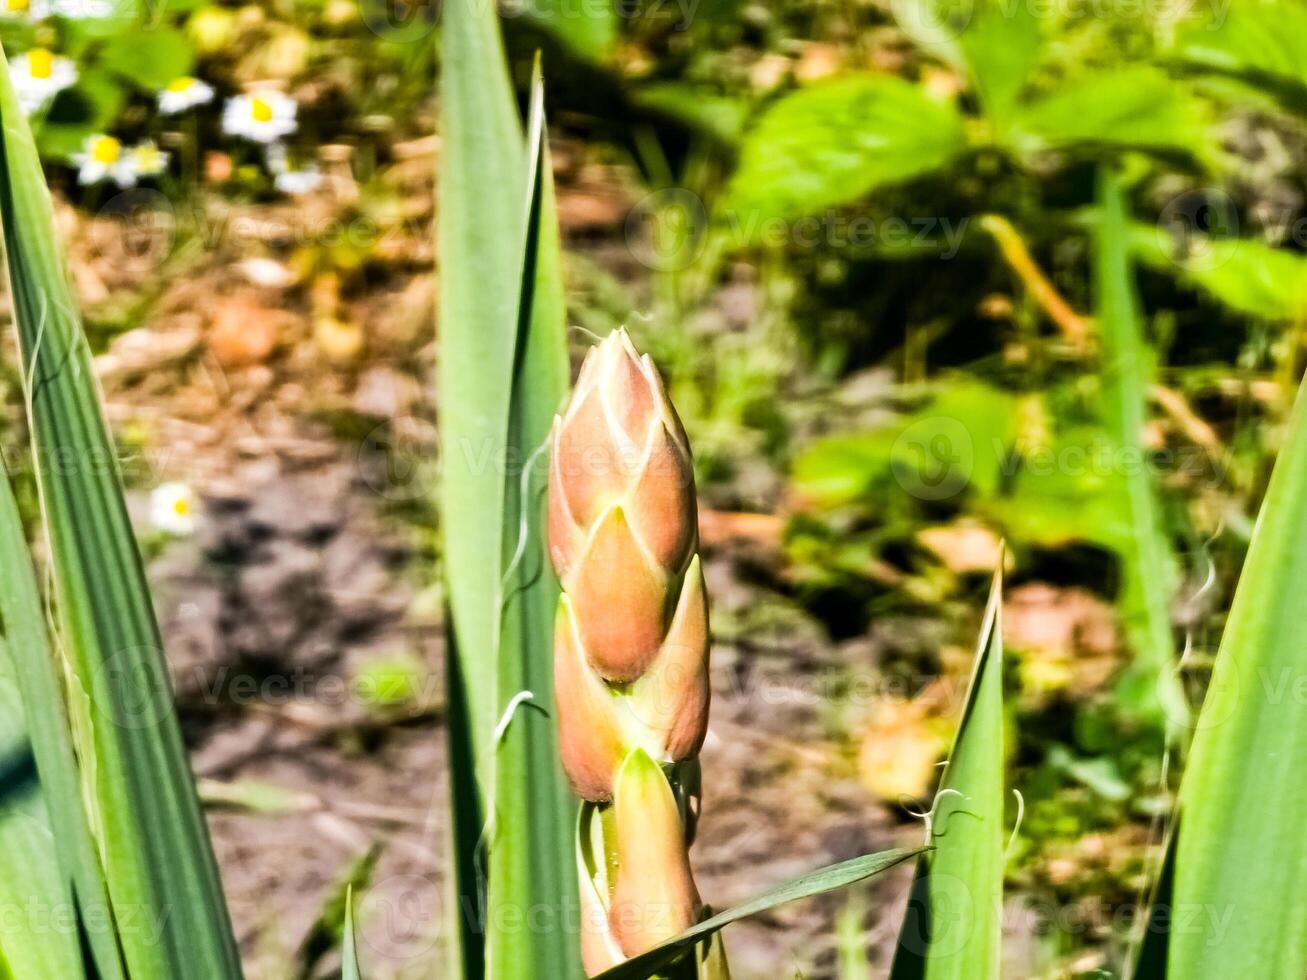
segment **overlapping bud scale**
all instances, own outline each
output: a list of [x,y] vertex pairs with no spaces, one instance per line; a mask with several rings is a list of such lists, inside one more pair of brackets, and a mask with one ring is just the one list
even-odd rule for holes
[[684,431],[649,357],[639,357],[624,331],[617,331],[588,354],[568,409],[554,426],[549,489],[549,550],[563,589],[555,625],[555,681],[561,751],[565,770],[578,795],[610,813],[604,865],[614,872],[596,883],[581,864],[587,921],[601,912],[601,926],[583,928],[583,954],[591,974],[680,933],[697,919],[701,909],[689,867],[686,798],[698,791],[668,781],[672,766],[697,756],[706,731],[709,705],[707,597],[697,547],[697,520],[691,456]]
[[692,464],[684,433],[650,359],[637,355],[624,331],[619,331],[589,353],[569,407],[554,427],[549,492],[549,550],[564,587],[557,627],[555,665],[564,766],[579,796],[596,802],[610,800],[616,770],[629,750],[640,746],[659,762],[673,763],[696,755],[705,733],[708,709],[708,620],[706,596],[697,554],[697,523]]

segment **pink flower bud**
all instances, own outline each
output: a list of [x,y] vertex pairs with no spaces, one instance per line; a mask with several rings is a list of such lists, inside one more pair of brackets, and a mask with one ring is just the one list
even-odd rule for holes
[[692,876],[686,846],[685,830],[675,797],[661,768],[640,748],[630,753],[618,773],[613,802],[616,828],[616,876],[609,911],[609,923],[625,954],[632,957],[680,934],[696,921],[701,904]]
[[639,677],[657,654],[665,634],[668,576],[655,565],[633,534],[624,510],[615,505],[598,521],[580,558],[562,585],[573,602],[579,633],[589,662],[600,675],[612,682],[629,682]]
[[561,758],[565,772],[575,792],[583,799],[599,802],[611,799],[614,777],[626,752],[618,716],[620,709],[617,695],[595,674],[586,661],[569,598],[564,594],[560,599],[556,620],[554,657],[555,689]]
[[567,575],[578,558],[588,532],[615,504],[623,507],[636,535],[656,563],[671,575],[681,572],[697,537],[692,463],[684,432],[651,359],[637,355],[625,331],[618,330],[588,354],[567,411],[554,425],[550,474],[550,554],[560,575]]
[[593,977],[622,962],[625,958],[609,924],[607,910],[599,894],[599,884],[592,878],[578,852],[578,866],[581,920],[581,934],[580,939],[582,963],[587,975]]
[[629,705],[639,721],[663,749],[666,761],[679,761],[697,755],[706,734],[710,700],[708,607],[700,560],[696,554],[687,570],[675,615],[659,654],[647,672],[633,684]]

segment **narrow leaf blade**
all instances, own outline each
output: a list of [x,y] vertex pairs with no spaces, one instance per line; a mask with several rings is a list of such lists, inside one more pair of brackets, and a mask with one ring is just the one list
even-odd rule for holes
[[489,976],[509,980],[580,975],[581,964],[577,929],[569,928],[580,902],[572,849],[576,804],[562,775],[554,716],[552,639],[558,587],[548,561],[542,507],[546,481],[547,444],[553,419],[562,404],[569,381],[566,335],[566,306],[560,267],[561,253],[543,112],[543,87],[537,66],[528,125],[529,192],[526,203],[526,238],[520,288],[518,349],[513,379],[508,445],[509,457],[522,463],[508,469],[504,512],[506,588],[500,649],[500,690],[506,702],[529,693],[530,700],[515,707],[495,750],[495,832],[490,855],[489,922],[505,921],[498,911],[527,909],[552,916],[555,928],[515,930],[491,928],[488,938]]
[[86,778],[89,814],[102,855],[111,901],[119,917],[148,917],[159,929],[121,930],[128,972],[139,977],[240,977],[240,966],[217,871],[174,710],[159,632],[121,491],[115,452],[102,414],[87,345],[57,249],[52,207],[32,137],[4,63],[0,78],[0,212],[37,469],[63,635],[80,692],[88,701],[80,755],[94,760],[94,778]]
[[814,871],[772,889],[747,902],[711,916],[675,938],[600,974],[594,980],[646,980],[692,945],[718,932],[726,926],[741,919],[760,914],[778,906],[841,888],[882,873],[922,853],[923,848],[903,848],[865,855]]
[[894,958],[891,980],[996,980],[1000,975],[1003,882],[1004,746],[1002,671],[1002,564],[993,579],[976,656],[976,664],[959,727],[934,806],[932,851],[922,855]]
[[1307,713],[1293,686],[1307,671],[1307,620],[1302,611],[1301,583],[1307,580],[1307,397],[1300,391],[1258,520],[1222,638],[1180,790],[1180,817],[1175,865],[1173,921],[1188,926],[1171,930],[1167,963],[1168,977],[1186,980],[1213,980],[1240,977],[1297,980],[1307,974],[1307,840],[1301,819],[1307,808]]

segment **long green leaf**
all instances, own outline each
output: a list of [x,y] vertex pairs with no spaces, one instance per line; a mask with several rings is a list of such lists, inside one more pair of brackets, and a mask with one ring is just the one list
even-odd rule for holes
[[470,980],[484,974],[484,870],[479,865],[488,801],[494,783],[492,742],[499,707],[498,674],[503,564],[506,537],[504,518],[509,409],[518,330],[519,278],[524,237],[522,205],[527,173],[523,140],[493,4],[456,0],[444,6],[441,39],[441,137],[438,239],[440,279],[438,394],[442,454],[439,498],[447,616],[453,852],[456,894],[449,907],[458,915],[455,971]]
[[70,901],[75,889],[78,913],[82,916],[97,971],[104,980],[121,980],[124,974],[106,883],[82,802],[79,772],[53,650],[48,641],[45,613],[17,505],[7,473],[0,472],[0,616],[26,713],[33,756],[49,811],[50,826],[64,881],[68,884]]
[[1142,452],[1151,355],[1144,341],[1132,276],[1129,230],[1125,200],[1116,175],[1105,166],[1100,174],[1095,270],[1097,317],[1103,360],[1102,385],[1105,429],[1119,453],[1121,471],[1114,490],[1124,494],[1128,525],[1118,542],[1123,556],[1122,617],[1137,658],[1130,679],[1142,686],[1142,692],[1135,700],[1175,725],[1186,725],[1190,714],[1176,670],[1170,614],[1178,573],[1165,533],[1151,474]]
[[214,860],[172,702],[159,632],[121,491],[116,454],[101,412],[87,345],[57,250],[52,208],[29,127],[17,101],[6,62],[0,80],[0,210],[36,463],[63,635],[72,666],[74,697],[84,698],[78,753],[89,767],[84,788],[129,971],[134,978],[239,978],[240,966]]
[[594,980],[648,980],[662,967],[693,945],[718,932],[728,925],[741,919],[760,914],[781,905],[844,887],[879,874],[922,853],[924,848],[905,848],[865,855],[817,870],[769,890],[753,899],[705,919],[677,937],[601,973]]
[[[559,588],[549,565],[542,515],[547,470],[545,449],[555,414],[563,402],[569,381],[566,333],[566,307],[560,266],[561,252],[543,110],[543,88],[537,64],[528,128],[529,190],[526,205],[526,246],[522,264],[518,351],[513,377],[508,447],[511,458],[522,462],[508,469],[506,495],[506,591],[500,650],[500,690],[505,699],[532,697],[519,703],[495,750],[494,835],[490,852],[488,976],[509,980],[579,976],[581,968],[578,934],[570,925],[580,901],[572,849],[576,804],[562,773],[553,713],[553,626]],[[551,928],[512,928],[524,908],[552,918]]]
[[24,724],[25,714],[7,644],[0,641],[0,976],[6,963],[14,977],[83,979],[84,975],[72,887],[59,864],[49,811],[39,783],[33,753]]
[[[552,717],[552,627],[557,588],[545,557],[540,519],[546,442],[553,417],[562,404],[569,378],[558,236],[539,82],[533,89],[531,133],[524,148],[493,7],[464,0],[447,8],[444,38],[440,253],[442,281],[440,383],[443,460],[442,516],[453,644],[451,741],[455,762],[455,844],[461,907],[475,909],[488,900],[485,936],[464,922],[460,968],[467,977],[517,978],[574,975],[580,968],[576,931],[565,927],[576,906],[576,882],[570,854],[573,801],[562,778]],[[558,927],[544,930],[521,920],[526,911],[553,916]],[[479,847],[488,843],[488,895],[480,894]]]
[[1307,716],[1303,701],[1303,679],[1307,674],[1307,617],[1303,616],[1302,585],[1307,579],[1307,397],[1300,391],[1258,520],[1223,635],[1182,783],[1167,975],[1174,980],[1226,980],[1253,976],[1263,980],[1299,980],[1307,975],[1307,838],[1302,826],[1307,807]]
[[349,886],[346,893],[344,931],[342,947],[342,980],[361,980],[361,973],[357,954],[356,933],[356,923],[353,902],[353,888]]
[[892,980],[997,980],[1000,974],[1003,877],[1004,750],[1002,640],[1002,565],[995,572],[976,654],[976,662],[959,727],[934,806],[932,850],[919,858],[916,876],[891,973]]

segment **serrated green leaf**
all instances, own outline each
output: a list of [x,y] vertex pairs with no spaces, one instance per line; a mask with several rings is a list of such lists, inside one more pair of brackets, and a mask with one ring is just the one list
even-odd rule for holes
[[1013,112],[1008,138],[1018,152],[1028,155],[1080,146],[1096,146],[1180,154],[1209,165],[1218,157],[1208,108],[1187,85],[1150,66],[1136,65],[1128,67],[1084,72],[1070,76],[1044,97],[1024,103]]
[[1001,125],[1013,112],[1024,87],[1041,54],[1042,42],[1040,23],[1031,4],[1019,3],[1013,7],[1000,1],[980,6],[966,30],[958,36],[967,69],[986,115]]
[[919,87],[896,77],[862,74],[827,82],[787,95],[770,107],[744,138],[740,163],[729,190],[726,219],[739,223],[739,231],[747,240],[762,234],[769,219],[791,219],[853,201],[884,185],[904,181],[945,167],[967,146],[961,117],[953,103],[932,99]]
[[1271,322],[1297,322],[1307,311],[1307,260],[1300,253],[1274,247],[1262,241],[1191,234],[1183,246],[1166,227],[1135,223],[1130,230],[1131,245],[1137,258],[1148,267],[1173,277],[1204,292],[1236,312]]
[[150,928],[120,929],[129,974],[147,980],[185,975],[210,980],[242,975],[215,863],[172,702],[159,632],[122,494],[115,451],[101,411],[88,347],[57,249],[53,211],[32,136],[18,104],[5,62],[0,82],[0,208],[33,447],[63,640],[76,682],[89,700],[91,723],[78,752],[95,774],[84,782],[112,904],[119,921],[150,922]]
[[522,10],[561,40],[576,53],[591,59],[603,58],[618,37],[618,5],[609,2],[595,3],[577,3],[572,0],[525,0]]
[[1210,8],[1210,16],[1195,20],[1178,34],[1173,53],[1182,61],[1244,80],[1277,98],[1285,107],[1300,113],[1307,112],[1307,9],[1301,2],[1255,2]]
[[195,53],[187,34],[175,29],[155,29],[120,36],[106,43],[99,56],[99,62],[102,67],[129,80],[139,88],[151,94],[157,93],[175,79],[190,74],[195,62]]
[[974,670],[955,741],[934,803],[932,850],[920,857],[891,972],[891,980],[996,980],[1000,974],[1004,864],[1004,746],[1002,640],[1002,565],[995,572],[978,644]]
[[905,848],[865,855],[814,871],[772,889],[747,902],[711,916],[675,938],[598,975],[594,980],[648,980],[662,967],[683,953],[691,946],[718,932],[728,925],[741,919],[760,914],[778,906],[831,891],[877,875],[922,853],[923,848]]

